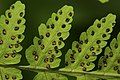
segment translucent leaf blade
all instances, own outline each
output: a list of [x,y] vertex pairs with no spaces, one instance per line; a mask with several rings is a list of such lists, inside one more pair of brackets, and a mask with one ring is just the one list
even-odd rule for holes
[[69,31],[71,27],[72,18],[74,13],[73,11],[73,7],[65,5],[65,6],[60,9],[57,13],[53,13],[51,17],[52,18],[49,18],[46,24],[43,24],[43,23],[39,26],[38,30],[39,32],[39,36],[40,34],[39,38],[37,37],[35,37],[33,41],[34,45],[30,46],[26,51],[26,57],[31,66],[37,67],[48,68],[46,69],[58,67],[60,63],[61,59],[58,58],[62,55],[62,52],[59,50],[65,46],[64,40],[68,38],[69,34]]
[[72,49],[68,51],[68,54],[67,52],[65,59],[67,60],[65,60],[66,62],[65,63],[67,64],[65,68],[61,69],[62,70],[69,70],[75,72],[84,71],[88,71],[92,70],[95,66],[92,62],[96,60],[97,56],[98,55],[102,52],[102,48],[106,46],[107,42],[105,41],[108,40],[110,37],[110,33],[111,33],[113,29],[112,28],[114,27],[115,23],[116,16],[112,14],[108,14],[107,16],[103,18],[99,21],[100,20],[95,20],[94,24],[88,28],[86,32],[81,33],[79,40],[79,43],[78,41],[74,41],[72,45]]
[[117,39],[115,38],[111,41],[110,46],[111,47],[106,47],[105,51],[104,56],[101,57],[99,61],[99,62],[98,66],[99,64],[98,68],[99,68],[98,72],[103,72],[105,74],[110,74],[119,75],[120,73],[120,63],[119,65],[120,61],[120,53],[119,55],[120,51],[119,48],[120,50],[119,46],[120,48],[120,41],[119,43],[120,36],[120,32],[117,37]]
[[6,10],[5,15],[2,15],[0,18],[0,64],[4,65],[11,64],[16,64],[20,62],[21,56],[22,55],[18,54],[22,49],[22,45],[21,47],[20,42],[22,42],[24,38],[24,35],[21,33],[23,33],[25,29],[25,24],[24,26],[25,20],[24,18],[23,18],[25,14],[25,5],[23,4],[19,1],[18,0],[15,4],[11,5],[10,9]]

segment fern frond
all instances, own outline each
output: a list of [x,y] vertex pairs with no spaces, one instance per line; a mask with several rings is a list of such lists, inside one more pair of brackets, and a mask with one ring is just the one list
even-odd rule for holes
[[113,26],[114,28],[116,16],[112,14],[108,14],[107,16],[103,18],[99,21],[100,20],[95,20],[94,24],[93,25],[89,27],[87,31],[82,33],[80,37],[80,38],[79,42],[75,41],[74,41],[72,45],[72,49],[68,50],[68,51],[65,57],[65,61],[66,67],[60,70],[63,70],[75,72],[88,71],[92,70],[95,66],[96,65],[92,62],[96,60],[98,53],[99,55],[102,51],[102,48],[106,46],[107,42],[105,41],[108,40],[110,38],[110,34],[112,31]]
[[[119,55],[120,51],[120,47],[119,49],[120,45],[120,32],[117,37],[117,39],[115,38],[111,41],[110,46],[111,47],[106,47],[104,56],[103,56],[100,58],[98,66],[99,70],[96,72],[103,72],[105,74],[109,74],[116,75],[116,76],[120,74],[120,53]],[[120,79],[120,76],[117,78]],[[113,79],[118,79],[116,78],[115,78]]]
[[23,33],[25,29],[25,24],[24,26],[25,20],[24,18],[23,18],[25,14],[25,5],[23,4],[19,1],[18,1],[9,8],[11,9],[8,9],[5,13],[5,15],[2,15],[0,18],[0,64],[3,65],[12,64],[16,64],[20,62],[21,56],[21,55],[17,53],[20,52],[22,50],[22,46],[20,44],[24,38],[24,35],[21,33]]
[[22,79],[21,71],[19,69],[8,67],[10,66],[6,66],[4,65],[16,64],[20,62],[21,56],[21,55],[17,53],[20,52],[22,50],[22,46],[20,44],[24,38],[24,35],[21,33],[23,33],[25,29],[25,24],[24,26],[25,20],[24,18],[23,18],[25,14],[25,5],[23,4],[19,1],[18,1],[9,8],[11,9],[8,9],[5,13],[5,15],[1,15],[0,20],[0,80],[18,80]]
[[[38,31],[39,29],[39,36],[40,34],[39,38],[37,37],[35,37],[33,41],[34,45],[31,45],[26,51],[26,57],[28,61],[29,62],[31,67],[39,68],[43,69],[42,68],[46,69],[55,68],[59,66],[61,60],[59,58],[62,54],[63,53],[59,50],[64,47],[65,43],[63,42],[67,37],[68,39],[69,33],[70,28],[71,30],[71,26],[70,22],[71,23],[73,19],[72,18],[74,13],[73,11],[73,7],[65,5],[64,7],[63,7],[59,10],[58,10],[57,14],[55,13],[52,14],[51,18],[49,18],[46,24],[43,24],[43,23],[39,26]],[[54,78],[58,80],[67,80],[67,78],[59,74],[54,73],[40,72],[39,72],[34,79],[35,80],[47,80],[48,77],[49,80],[53,80]]]
[[[120,53],[119,55],[120,51],[119,49],[120,45],[120,32],[117,37],[117,39],[115,38],[111,41],[110,46],[111,47],[106,47],[105,50],[104,56],[103,56],[99,59],[98,66],[98,70],[96,71],[91,71],[95,74],[90,77],[90,75],[86,75],[82,77],[78,76],[77,79],[78,80],[82,80],[82,78],[85,78],[83,80],[85,79],[88,80],[95,80],[99,79],[112,80],[120,80],[120,63],[119,65],[120,61]],[[97,75],[98,74],[100,75]]]
[[39,29],[39,36],[40,34],[39,38],[35,37],[33,41],[34,43],[34,45],[31,45],[26,51],[26,57],[28,61],[30,64],[30,66],[39,67],[48,69],[50,68],[54,68],[59,66],[61,60],[59,58],[62,54],[63,53],[59,50],[65,46],[63,45],[65,45],[63,41],[69,36],[69,31],[71,27],[72,18],[74,13],[73,12],[73,7],[65,5],[65,6],[60,9],[57,13],[58,14],[54,13],[52,14],[51,18],[49,18],[46,24],[43,24],[43,23],[39,26],[38,31]]

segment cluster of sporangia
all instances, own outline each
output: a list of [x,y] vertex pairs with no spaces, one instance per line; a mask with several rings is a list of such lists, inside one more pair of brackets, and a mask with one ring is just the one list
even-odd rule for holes
[[[55,56],[54,52],[55,50],[56,55],[59,51],[57,46],[55,46],[57,43],[56,41],[53,41],[52,44],[54,47],[54,50],[49,50],[48,51],[48,55],[49,55],[51,56],[47,56],[44,60],[44,61],[46,64],[47,62],[46,68],[50,69],[48,68],[50,68],[50,64],[48,64],[48,62],[51,62],[51,64],[54,60]],[[43,35],[40,35],[40,41],[39,39],[38,43],[40,46],[40,47],[42,51],[45,47],[43,43],[42,45],[42,40],[44,37]],[[37,61],[39,57],[40,56],[38,56],[36,51],[33,51],[34,59]],[[59,40],[58,44],[60,45],[62,44],[62,42],[60,42],[64,40],[61,38],[59,38]],[[47,32],[45,37],[46,37],[49,38],[50,37],[50,33],[48,32]],[[57,35],[57,36],[61,36],[61,32],[60,31]],[[54,24],[53,25],[52,23],[51,28],[54,29]],[[47,26],[48,30],[50,27],[51,26]]]
[[[49,62],[53,62],[54,60],[55,55],[53,54],[52,54],[55,49],[55,53],[58,53],[59,52],[57,46],[55,46],[53,51],[51,50],[48,51],[48,54],[51,54],[51,57],[50,58],[46,57],[44,60],[44,61],[46,64],[49,60]],[[43,35],[40,35],[40,40],[38,40],[38,44],[41,50],[42,50],[46,47],[45,46],[42,42],[42,40],[44,37]],[[38,61],[39,56],[36,51],[32,51],[34,52],[32,53],[34,57],[35,61]],[[49,32],[45,34],[47,35],[45,37],[50,38],[48,37],[50,37],[50,33]],[[52,45],[56,45],[56,41],[54,41],[53,40]],[[61,41],[57,42],[60,44],[58,45],[61,45]],[[48,64],[47,67],[48,68],[51,66]],[[53,28],[52,24],[51,27],[52,28]]]
[[[71,63],[74,63],[75,62],[75,58],[74,57],[76,53],[81,53],[82,50],[81,45],[85,44],[83,43],[87,44],[88,43],[88,39],[87,39],[84,41],[80,40],[79,43],[77,43],[75,47],[77,48],[77,52],[76,50],[72,50],[72,54],[70,54],[70,59]],[[86,59],[89,59],[91,55],[92,56],[96,56],[95,49],[98,53],[100,50],[99,46],[98,48],[97,46],[96,48],[92,46],[90,49],[90,51],[93,53],[89,54],[87,54],[83,57]],[[87,62],[87,63],[83,61],[84,62],[80,62],[80,66],[81,66],[83,71],[86,71],[88,69],[84,66],[86,65],[89,66],[90,64],[90,62]],[[101,41],[99,40],[95,43],[99,44]],[[67,62],[64,64],[67,66],[70,64]]]
[[[6,74],[5,77],[6,80],[9,80],[10,78],[8,74]],[[17,80],[17,77],[16,76],[12,76],[12,80]]]

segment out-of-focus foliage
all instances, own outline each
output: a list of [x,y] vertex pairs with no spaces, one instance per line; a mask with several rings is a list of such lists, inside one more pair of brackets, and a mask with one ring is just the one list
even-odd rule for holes
[[109,0],[98,0],[102,3],[110,2],[109,1]]

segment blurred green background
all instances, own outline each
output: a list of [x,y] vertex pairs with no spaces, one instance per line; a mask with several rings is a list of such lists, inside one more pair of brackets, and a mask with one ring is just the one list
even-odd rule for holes
[[[96,19],[100,19],[110,13],[117,15],[117,19],[116,21],[117,23],[112,34],[112,36],[109,42],[115,37],[116,37],[120,30],[119,26],[120,24],[120,0],[111,0],[107,3],[103,4],[101,3],[97,0],[21,0],[26,6],[26,16],[25,14],[26,22],[26,29],[24,34],[26,37],[23,42],[22,45],[24,49],[20,52],[23,56],[20,63],[17,65],[28,65],[28,63],[26,59],[25,58],[25,50],[33,43],[33,39],[35,36],[39,36],[38,33],[38,26],[42,23],[46,23],[46,22],[53,12],[58,12],[56,11],[62,7],[62,6],[66,5],[70,5],[74,7],[74,13],[75,11],[74,19],[72,23],[72,28],[70,32],[71,33],[68,39],[65,41],[66,45],[62,50],[63,54],[61,57],[63,60],[61,63],[60,67],[63,67],[64,58],[64,56],[68,49],[71,48],[71,45],[74,40],[78,40],[79,39],[79,35],[84,31],[86,31],[88,27],[92,25],[95,20]],[[18,0],[0,0],[0,15],[4,14],[4,13],[8,8],[9,10],[10,5],[16,2]],[[36,73],[25,71],[23,71],[23,80],[32,80]],[[74,80],[71,77],[69,78],[72,80]]]

